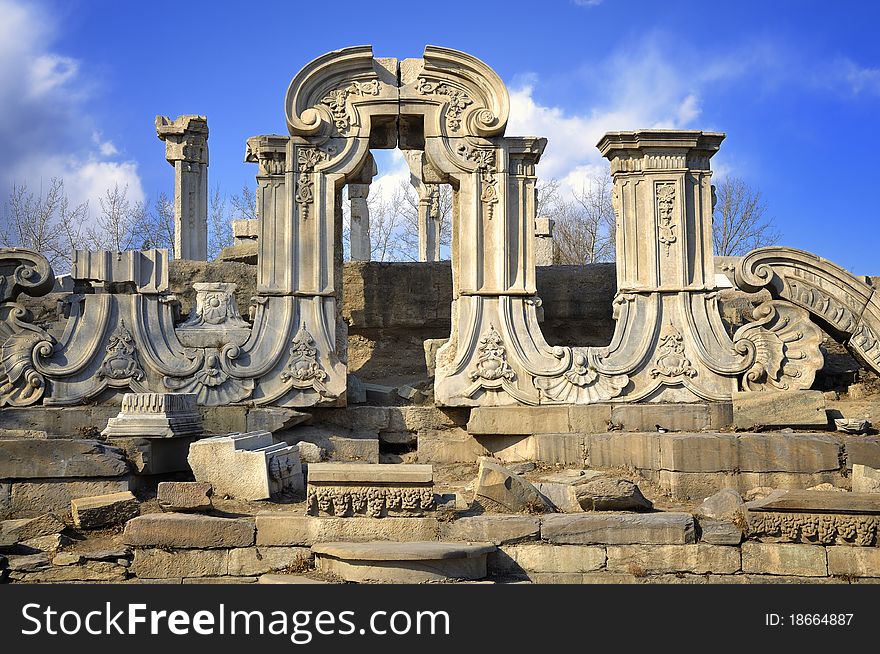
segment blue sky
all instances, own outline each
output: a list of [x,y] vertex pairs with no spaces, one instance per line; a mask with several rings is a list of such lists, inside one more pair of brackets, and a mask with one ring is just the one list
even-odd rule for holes
[[[263,133],[284,133],[283,97],[290,80],[305,63],[328,50],[370,42],[377,56],[418,57],[427,43],[468,51],[490,64],[507,83],[513,99],[508,134],[549,136],[550,142],[538,175],[557,177],[576,189],[584,177],[608,169],[594,147],[603,132],[660,126],[725,131],[728,137],[713,162],[718,175],[738,175],[762,191],[786,245],[812,251],[860,274],[880,274],[880,212],[868,140],[880,131],[880,42],[876,35],[880,9],[873,2],[729,2],[586,0],[506,1],[265,3],[0,0],[0,190],[5,196],[14,181],[35,187],[55,175],[62,175],[73,198],[95,200],[103,188],[116,182],[129,185],[130,196],[149,199],[172,189],[173,174],[152,126],[156,114],[205,113],[210,124],[210,184],[231,193],[253,182],[254,166],[242,162],[246,137]],[[385,155],[379,162],[389,179],[403,172],[400,159]]]

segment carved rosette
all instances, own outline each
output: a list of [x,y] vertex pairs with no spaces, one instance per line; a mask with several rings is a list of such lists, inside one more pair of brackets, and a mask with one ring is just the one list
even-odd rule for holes
[[119,325],[110,336],[105,351],[106,353],[96,375],[98,380],[105,380],[112,386],[123,386],[127,385],[138,386],[137,390],[146,389],[140,384],[145,378],[145,373],[138,360],[134,338],[125,325],[124,321],[120,321]]
[[300,390],[312,389],[321,395],[327,394],[327,389],[324,383],[328,377],[318,360],[318,353],[314,339],[303,322],[299,330],[292,341],[292,345],[289,351],[289,358],[284,370],[281,374],[281,380]]
[[770,512],[748,512],[748,535],[755,537],[775,536],[787,541],[815,543],[826,545],[837,543],[842,544],[852,544],[868,547],[875,543],[880,520],[877,516],[860,514],[829,514]]
[[811,388],[816,373],[824,365],[824,356],[820,347],[823,337],[821,330],[811,322],[807,311],[784,301],[775,300],[762,303],[753,310],[754,321],[738,329],[734,336],[734,343],[744,339],[754,343],[756,352],[755,362],[743,375],[741,383],[743,390],[802,390]]
[[353,120],[348,111],[348,101],[351,96],[378,96],[380,92],[380,84],[378,80],[374,79],[364,82],[354,81],[342,87],[331,91],[321,100],[321,104],[329,110],[336,130],[343,136],[349,135]]
[[434,496],[432,487],[406,486],[310,486],[307,490],[307,510],[310,515],[330,515],[338,517],[348,517],[356,515],[364,515],[374,518],[379,518],[389,513],[423,512],[434,508]]
[[652,378],[679,379],[687,377],[691,378],[697,376],[697,371],[686,356],[683,337],[677,328],[670,323],[660,338],[657,350],[657,356],[654,367],[648,372]]

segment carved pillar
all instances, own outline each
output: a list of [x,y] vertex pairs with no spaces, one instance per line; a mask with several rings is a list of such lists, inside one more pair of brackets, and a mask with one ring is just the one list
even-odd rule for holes
[[605,362],[609,369],[629,373],[635,388],[627,395],[631,400],[672,401],[720,400],[729,398],[736,385],[736,375],[745,369],[755,353],[734,348],[721,323],[717,305],[712,247],[712,200],[710,158],[719,150],[724,134],[699,131],[647,130],[606,133],[597,146],[609,161],[614,184],[612,199],[617,217],[616,234],[618,293],[615,303],[617,330]]
[[419,261],[430,262],[440,260],[440,232],[441,228],[440,197],[439,184],[426,183],[422,176],[423,154],[422,150],[406,150],[403,154],[410,168],[410,182],[418,195],[417,216],[419,240]]
[[174,253],[176,258],[187,260],[207,260],[207,242],[208,184],[207,176],[208,158],[208,130],[206,117],[195,115],[183,115],[174,120],[158,115],[155,122],[158,138],[166,143],[166,159],[175,169],[175,224]]
[[368,184],[348,184],[348,194],[350,202],[350,253],[352,261],[370,261],[371,256],[370,223],[369,207],[367,201],[370,188]]
[[279,259],[280,248],[277,247],[277,241],[282,235],[278,230],[285,230],[286,219],[287,192],[285,176],[287,143],[290,137],[272,134],[251,137],[247,140],[245,162],[258,163],[256,198],[256,212],[259,223],[257,289],[259,293],[270,291],[276,286],[278,271],[289,264]]

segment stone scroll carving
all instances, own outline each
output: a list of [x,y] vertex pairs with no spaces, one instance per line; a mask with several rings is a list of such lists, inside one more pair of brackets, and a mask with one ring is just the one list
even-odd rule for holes
[[[757,249],[743,257],[735,271],[736,286],[748,292],[755,292],[765,287],[774,298],[801,308],[830,335],[840,342],[864,365],[875,372],[880,373],[880,302],[873,285],[830,262],[810,253],[790,248],[775,246]],[[821,368],[821,359],[814,358]]]

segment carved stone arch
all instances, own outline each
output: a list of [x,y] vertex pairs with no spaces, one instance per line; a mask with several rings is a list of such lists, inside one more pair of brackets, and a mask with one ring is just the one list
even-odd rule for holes
[[756,249],[743,257],[735,271],[736,286],[748,292],[756,292],[765,287],[775,299],[784,300],[809,312],[811,319],[847,348],[865,366],[880,374],[880,299],[873,284],[864,278],[859,278],[837,265],[809,252],[778,246]]
[[400,84],[401,116],[403,120],[410,116],[424,116],[424,138],[440,137],[453,138],[470,136],[487,138],[503,136],[509,116],[509,94],[502,80],[489,66],[474,56],[452,49],[428,45],[421,59],[406,59],[401,64]]

